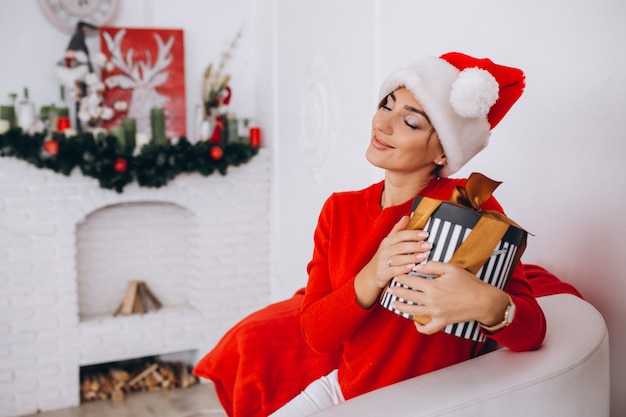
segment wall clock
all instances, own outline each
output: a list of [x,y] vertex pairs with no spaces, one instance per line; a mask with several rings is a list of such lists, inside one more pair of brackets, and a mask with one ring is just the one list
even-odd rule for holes
[[117,14],[119,4],[119,0],[39,0],[40,7],[48,19],[58,28],[68,33],[74,33],[77,24],[80,20],[97,26],[101,26],[109,24]]

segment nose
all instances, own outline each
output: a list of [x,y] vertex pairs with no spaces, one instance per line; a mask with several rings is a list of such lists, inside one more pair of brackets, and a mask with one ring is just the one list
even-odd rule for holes
[[387,134],[391,134],[393,130],[391,120],[389,113],[379,109],[373,117],[372,122],[372,126],[375,131],[379,131]]

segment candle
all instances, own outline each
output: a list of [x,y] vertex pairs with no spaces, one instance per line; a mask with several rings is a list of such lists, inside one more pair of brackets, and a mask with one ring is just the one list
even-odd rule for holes
[[18,107],[17,118],[19,127],[28,132],[33,126],[36,118],[35,109],[31,102],[26,101],[19,104]]
[[62,132],[66,129],[70,128],[71,124],[69,116],[69,109],[66,107],[61,107],[56,109],[57,122],[56,123],[56,129],[58,132]]
[[57,131],[62,132],[65,130],[70,128],[71,126],[69,117],[65,116],[59,116],[57,119]]
[[250,146],[255,147],[260,147],[261,145],[261,132],[259,127],[251,127],[250,130]]
[[123,118],[121,122],[124,132],[124,136],[126,147],[126,152],[132,153],[135,147],[136,143],[136,123],[135,119],[129,118]]
[[114,126],[109,129],[109,131],[110,135],[115,137],[119,146],[119,149],[123,152],[127,151],[126,150],[126,141],[124,128],[120,126]]
[[165,116],[163,108],[151,108],[151,121],[152,135],[154,143],[158,145],[164,145],[166,140],[165,133]]
[[2,105],[4,106],[0,106],[0,119],[5,120],[10,123],[10,127],[15,127],[15,107],[11,105]]

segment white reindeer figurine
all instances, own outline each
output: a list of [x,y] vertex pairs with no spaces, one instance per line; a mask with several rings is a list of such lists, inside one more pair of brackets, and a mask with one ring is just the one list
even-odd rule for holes
[[129,48],[126,53],[126,57],[122,56],[121,43],[126,33],[126,29],[120,29],[113,38],[105,31],[103,35],[110,54],[110,61],[124,73],[111,76],[106,81],[107,86],[111,88],[118,86],[123,89],[133,89],[128,109],[128,118],[135,118],[137,132],[151,134],[150,121],[150,109],[156,107],[164,107],[169,99],[158,92],[157,88],[165,84],[169,76],[169,71],[166,70],[172,61],[171,49],[174,43],[174,36],[170,37],[166,44],[157,33],[153,34],[158,46],[158,56],[153,65],[149,50],[145,49],[146,61],[133,62],[134,48]]

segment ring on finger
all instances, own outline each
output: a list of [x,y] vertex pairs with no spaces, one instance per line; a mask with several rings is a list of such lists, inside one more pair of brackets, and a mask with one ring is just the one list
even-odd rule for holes
[[386,258],[386,262],[388,267],[392,267],[392,264],[390,258],[388,258],[390,257]]

